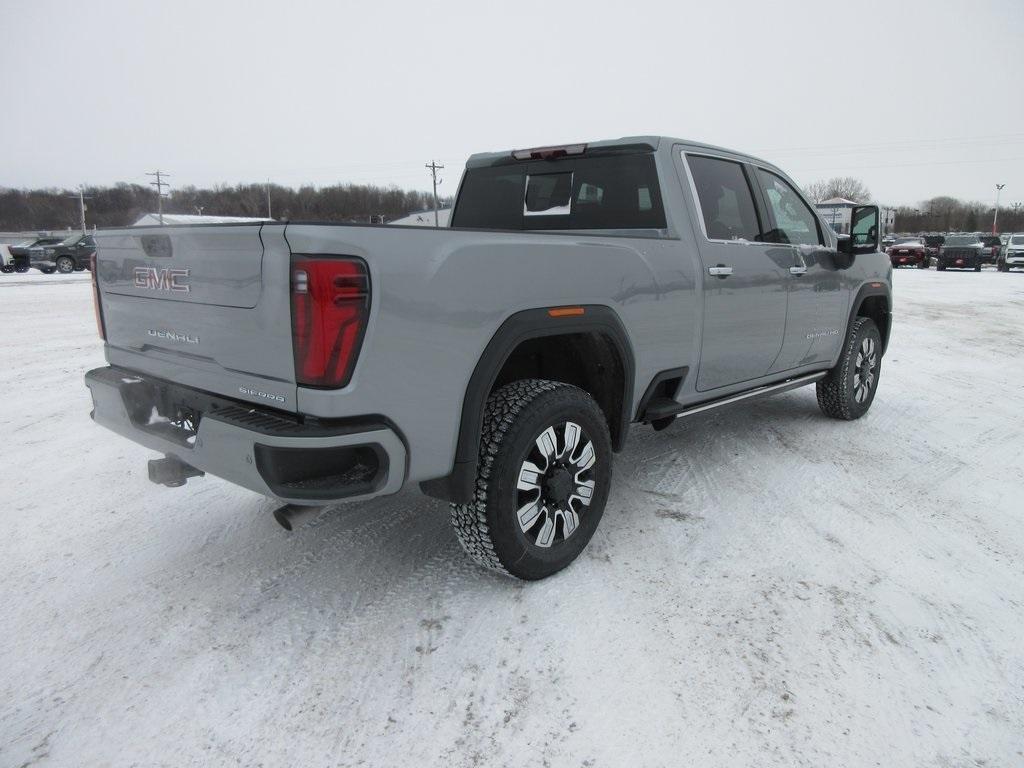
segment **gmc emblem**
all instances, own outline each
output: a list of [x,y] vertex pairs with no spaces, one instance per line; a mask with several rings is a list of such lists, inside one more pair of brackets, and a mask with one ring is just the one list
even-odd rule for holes
[[190,286],[187,281],[190,275],[190,268],[168,268],[158,269],[154,267],[135,267],[134,272],[134,286],[140,289],[186,293],[190,293]]

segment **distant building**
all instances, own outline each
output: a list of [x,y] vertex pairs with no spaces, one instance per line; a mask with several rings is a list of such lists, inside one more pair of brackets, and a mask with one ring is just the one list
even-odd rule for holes
[[[226,223],[253,223],[273,221],[273,219],[257,217],[219,216],[211,215],[178,214],[163,213],[163,225],[203,224]],[[159,213],[146,213],[131,226],[159,226],[161,223]]]
[[[392,225],[407,226],[434,226],[434,212],[431,208],[431,210],[414,213],[402,218],[387,222]],[[451,208],[443,208],[438,210],[438,226],[443,227],[447,227],[451,216]]]
[[[853,207],[863,204],[845,198],[834,197],[815,204],[824,221],[836,232],[840,234],[849,234]],[[887,233],[893,230],[895,223],[895,209],[883,206],[879,206],[883,232]]]

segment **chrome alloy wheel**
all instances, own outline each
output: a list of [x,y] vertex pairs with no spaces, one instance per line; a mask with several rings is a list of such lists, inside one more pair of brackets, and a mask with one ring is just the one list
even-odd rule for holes
[[863,338],[856,359],[853,380],[855,401],[862,404],[869,396],[876,378],[877,358],[875,341],[871,338]]
[[572,421],[566,421],[560,425],[550,426],[540,434],[522,463],[517,484],[517,515],[519,527],[528,540],[538,547],[548,548],[569,538],[579,526],[580,516],[591,503],[596,484],[593,475],[596,458],[593,443],[580,426]]

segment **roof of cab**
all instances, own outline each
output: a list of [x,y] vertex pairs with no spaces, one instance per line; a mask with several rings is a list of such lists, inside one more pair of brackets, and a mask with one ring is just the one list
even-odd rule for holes
[[[584,142],[588,151],[596,149],[612,149],[618,147],[626,147],[647,148],[653,151],[657,150],[663,143],[668,145],[681,144],[705,150],[724,153],[774,167],[774,164],[744,152],[691,140],[664,136],[629,136],[616,139]],[[466,163],[466,168],[483,167],[509,161],[514,150],[508,150],[499,152],[486,152],[471,154]],[[569,146],[583,142],[572,142],[553,146]]]

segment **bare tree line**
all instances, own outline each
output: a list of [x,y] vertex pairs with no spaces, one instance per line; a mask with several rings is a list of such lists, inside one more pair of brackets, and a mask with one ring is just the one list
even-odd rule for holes
[[[381,216],[387,221],[402,217],[412,212],[432,208],[433,202],[431,193],[370,185],[345,184],[321,187],[305,186],[294,188],[271,184],[270,189],[273,216],[277,219],[357,222],[378,221]],[[73,229],[79,225],[77,190],[55,189],[0,189],[0,231],[31,231]],[[164,200],[163,211],[167,213],[262,217],[267,216],[267,186],[261,183],[209,188],[185,187],[172,190]],[[130,225],[143,215],[157,210],[157,198],[152,188],[139,184],[119,183],[113,186],[88,187],[85,191],[88,208],[86,218],[89,227],[114,227]]]
[[[899,232],[991,232],[995,210],[993,205],[976,201],[965,201],[949,196],[936,196],[920,203],[916,206],[900,206],[895,209],[895,229]],[[837,177],[827,180],[816,181],[804,188],[805,193],[812,202],[819,203],[834,197],[840,197],[860,203],[868,203],[871,199],[870,191],[862,181],[853,177]],[[1006,206],[1000,205],[997,226],[1001,232],[1024,231],[1024,204],[1014,203]]]

